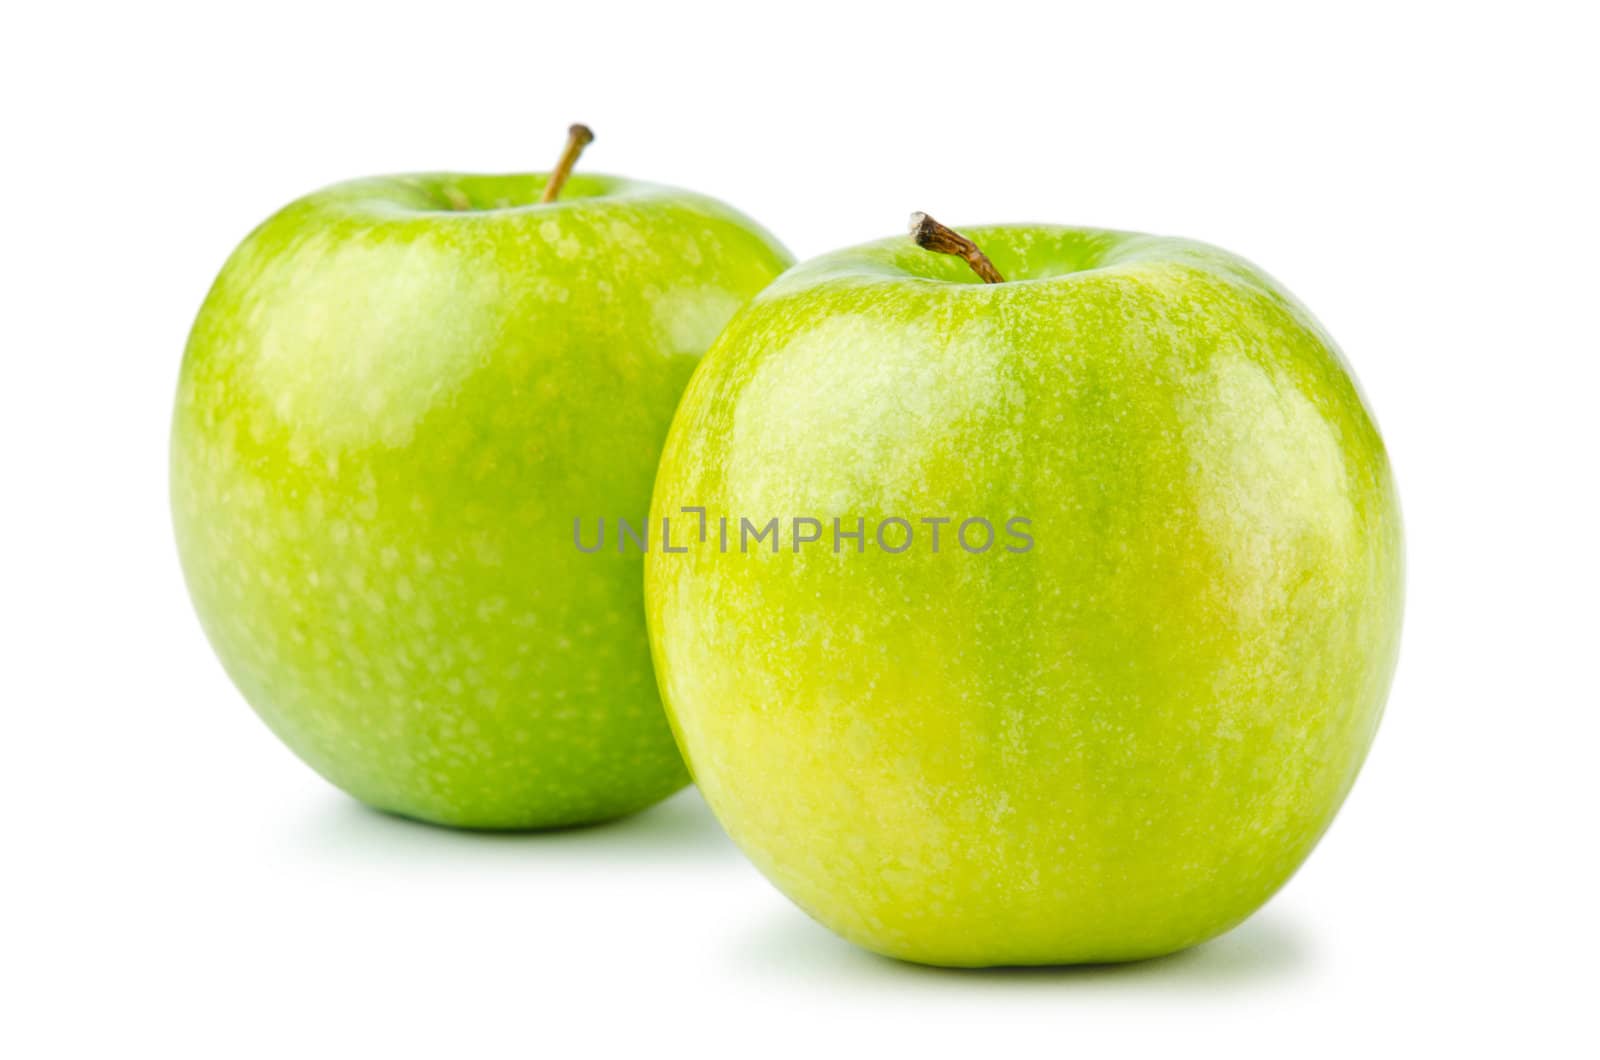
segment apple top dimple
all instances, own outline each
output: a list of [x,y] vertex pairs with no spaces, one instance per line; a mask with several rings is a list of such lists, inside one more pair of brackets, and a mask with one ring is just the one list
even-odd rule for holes
[[785,280],[792,283],[829,277],[896,281],[915,280],[972,287],[975,294],[988,286],[991,295],[1005,289],[1118,265],[1131,245],[1151,237],[1113,230],[1041,225],[982,225],[958,228],[993,262],[1005,279],[1001,283],[985,284],[961,258],[924,249],[907,237],[885,239],[842,250],[805,263],[792,270]]
[[1036,285],[1068,283],[1113,272],[1197,268],[1266,291],[1271,283],[1250,263],[1220,248],[1197,241],[1118,230],[1042,224],[961,225],[958,229],[992,261],[1004,281],[985,283],[960,256],[923,249],[907,236],[884,239],[839,250],[798,264],[757,297],[766,301],[821,284],[865,285],[919,283],[960,288],[966,297],[1002,300]]
[[457,215],[464,219],[513,211],[552,211],[593,204],[598,200],[617,201],[647,196],[662,190],[656,185],[602,174],[578,174],[568,178],[557,201],[542,204],[539,197],[550,180],[550,173],[501,174],[427,173],[375,178],[327,188],[327,192],[361,207],[404,215],[419,214]]

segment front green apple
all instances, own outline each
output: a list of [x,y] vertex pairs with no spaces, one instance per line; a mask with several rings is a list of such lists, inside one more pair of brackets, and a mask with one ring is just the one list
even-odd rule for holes
[[734,312],[787,265],[787,253],[759,227],[722,204],[685,192],[601,176],[575,176],[552,204],[537,203],[547,177],[435,175],[369,179],[331,187],[288,206],[252,234],[228,261],[198,316],[182,367],[172,438],[172,500],[181,561],[203,626],[229,674],[266,723],[312,767],[363,802],[404,815],[471,828],[531,828],[591,822],[643,809],[688,781],[659,704],[644,625],[639,554],[582,554],[572,547],[575,517],[644,517],[663,436],[692,367]]
[[[1397,500],[1382,440],[1342,357],[1306,309],[1244,260],[1195,242],[1096,230],[1019,225],[969,230],[1006,282],[982,284],[963,262],[896,239],[835,253],[794,268],[733,320],[692,379],[665,446],[652,517],[672,519],[674,549],[647,557],[646,600],[662,697],[698,785],[735,840],[786,894],[823,923],[866,948],[912,961],[961,966],[1119,961],[1168,953],[1220,934],[1263,904],[1307,856],[1351,787],[1377,726],[1396,656],[1402,605],[1402,543]],[[777,517],[781,538],[757,537]]]

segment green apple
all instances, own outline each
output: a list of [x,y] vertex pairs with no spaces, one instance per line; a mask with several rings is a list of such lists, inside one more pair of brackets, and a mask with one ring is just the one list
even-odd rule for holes
[[827,255],[793,268],[736,317],[701,363],[675,415],[656,482],[652,519],[673,519],[673,549],[646,557],[646,602],[662,698],[698,785],[729,833],[782,891],[823,924],[873,951],[918,962],[960,966],[1121,961],[1170,953],[1226,931],[1264,903],[1307,856],[1349,791],[1375,732],[1395,662],[1402,610],[1402,532],[1389,462],[1373,419],[1334,342],[1292,296],[1243,259],[1198,242],[1081,228],[1001,225],[969,231],[1004,280],[982,284],[964,262],[895,238]]
[[642,608],[642,558],[636,553],[583,555],[572,547],[574,517],[644,518],[664,433],[691,369],[731,316],[790,262],[773,237],[724,204],[683,191],[606,176],[574,176],[554,202],[539,203],[547,176],[430,174],[358,180],[322,190],[288,206],[253,232],[229,259],[199,313],[184,358],[171,437],[171,494],[181,562],[203,626],[231,678],[271,729],[322,776],[371,806],[429,821],[474,828],[537,828],[593,822],[644,808],[688,783],[656,693]]

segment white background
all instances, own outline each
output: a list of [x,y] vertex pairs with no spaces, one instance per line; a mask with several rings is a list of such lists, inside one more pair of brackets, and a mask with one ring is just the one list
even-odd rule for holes
[[[0,31],[4,122],[0,422],[4,464],[0,772],[5,830],[0,923],[0,1055],[34,1056],[451,1056],[655,1054],[1280,1055],[1526,1046],[1531,1055],[1595,1054],[1597,637],[1596,492],[1600,223],[1593,6],[1582,4],[934,4],[584,4],[194,4],[13,4]],[[898,231],[913,208],[955,224],[1030,219],[1195,236],[1242,252],[1285,281],[1341,340],[1376,410],[1397,468],[1408,526],[1409,604],[1400,670],[1373,755],[1342,816],[1302,872],[1260,914],[1222,940],[1168,960],[1115,969],[964,973],[904,967],[853,949],[803,917],[740,858],[692,791],[623,824],[570,834],[496,838],[435,831],[365,812],[312,775],[259,724],[222,675],[189,611],[166,512],[166,429],[181,351],[192,316],[228,250],[286,200],[347,176],[422,169],[543,170],[574,119],[599,131],[584,167],[693,186],[759,217],[801,257]]]

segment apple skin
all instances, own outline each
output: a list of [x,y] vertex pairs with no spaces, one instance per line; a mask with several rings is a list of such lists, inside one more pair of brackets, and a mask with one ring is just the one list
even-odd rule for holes
[[[783,892],[826,927],[882,955],[948,966],[1115,962],[1167,954],[1220,934],[1260,907],[1306,858],[1350,789],[1375,732],[1396,658],[1402,611],[1402,538],[1397,499],[1383,443],[1341,354],[1306,310],[1248,262],[1205,244],[1125,233],[1038,225],[965,229],[1010,282],[981,285],[962,260],[922,251],[903,237],[834,253],[793,268],[736,317],[699,366],[674,419],[655,486],[653,520],[702,504],[711,518],[785,519],[779,552],[698,545],[691,523],[676,535],[689,551],[647,557],[646,596],[654,654],[667,712],[702,794],[737,843]],[[969,555],[946,535],[936,555],[921,517],[990,518],[1001,535],[991,551]],[[892,555],[870,538],[880,519],[907,518],[924,543]],[[795,552],[787,519],[821,518],[825,539]],[[866,549],[832,537],[832,518],[867,520]],[[1030,518],[1031,551],[1003,532],[1009,517]]]
[[694,364],[737,309],[790,263],[786,250],[751,221],[719,202],[678,190],[596,175],[573,176],[555,204],[535,205],[546,176],[433,174],[352,181],[292,203],[249,236],[228,261],[200,311],[183,362],[171,439],[171,500],[182,566],[204,630],[233,681],[275,734],[327,779],[368,805],[430,822],[484,829],[540,828],[593,822],[640,810],[688,781],[659,704],[643,618],[640,554],[581,554],[573,546],[573,519],[644,519],[663,435]]

